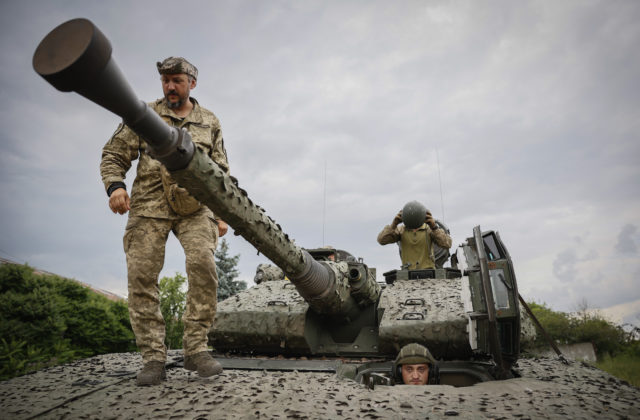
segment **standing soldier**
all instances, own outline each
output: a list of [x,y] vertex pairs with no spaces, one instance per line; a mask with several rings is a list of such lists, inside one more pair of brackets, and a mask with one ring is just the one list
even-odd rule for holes
[[410,269],[420,269],[435,268],[433,242],[447,250],[451,248],[452,240],[448,233],[437,225],[431,214],[423,204],[413,201],[406,204],[403,209],[394,218],[391,225],[386,225],[379,234],[377,240],[382,245],[395,243],[399,245],[402,264]]
[[[130,318],[138,347],[141,351],[144,365],[137,377],[137,385],[158,385],[166,376],[165,323],[160,311],[158,284],[158,277],[164,263],[165,247],[169,232],[173,232],[183,247],[186,257],[186,270],[188,278],[188,290],[183,322],[184,368],[198,372],[200,376],[207,377],[220,373],[223,367],[208,353],[207,333],[212,325],[216,309],[217,277],[214,256],[218,238],[226,233],[227,225],[175,183],[166,169],[150,155],[146,142],[124,124],[120,125],[103,149],[100,171],[109,199],[109,207],[116,214],[130,213],[123,240],[128,272],[128,302]],[[228,173],[229,168],[219,120],[212,112],[200,106],[196,99],[190,96],[190,91],[196,87],[198,70],[182,57],[170,57],[157,64],[164,96],[149,105],[170,125],[188,130],[195,145],[204,151]],[[137,172],[130,199],[123,181],[134,159],[138,159]]]

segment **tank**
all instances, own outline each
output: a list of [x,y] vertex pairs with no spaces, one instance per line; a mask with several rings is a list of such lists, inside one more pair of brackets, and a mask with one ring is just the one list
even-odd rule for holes
[[[78,92],[119,115],[147,140],[159,159],[186,182],[192,192],[217,212],[225,211],[225,219],[278,266],[261,265],[258,270],[258,286],[220,303],[219,328],[210,335],[214,344],[225,351],[216,355],[227,370],[212,378],[199,378],[196,373],[181,369],[182,351],[169,351],[166,383],[155,387],[136,387],[134,378],[141,367],[140,355],[133,353],[108,354],[69,363],[0,382],[0,408],[7,418],[104,418],[138,418],[156,417],[231,418],[414,418],[456,416],[463,418],[639,418],[640,389],[584,363],[543,357],[519,359],[518,367],[521,377],[500,381],[494,379],[518,375],[512,370],[519,353],[519,334],[527,324],[519,323],[516,280],[509,255],[497,232],[474,230],[452,258],[452,268],[419,271],[393,270],[384,274],[385,283],[375,283],[375,269],[340,249],[303,249],[296,247],[278,225],[259,209],[233,181],[193,149],[187,133],[163,125],[131,91],[111,57],[111,45],[94,25],[83,18],[63,24],[46,36],[34,54],[34,69],[60,90]],[[472,386],[388,387],[395,379],[393,360],[397,348],[406,341],[420,341],[439,353],[442,384]],[[263,340],[254,350],[246,338]]]
[[[371,386],[396,383],[398,379],[392,361],[402,346],[414,342],[425,345],[439,361],[440,383],[461,386],[518,376],[513,367],[520,354],[521,317],[516,280],[511,259],[498,233],[494,231],[481,232],[479,227],[460,247],[452,259],[452,268],[414,270],[400,269],[384,273],[384,283],[375,282],[376,270],[346,251],[332,248],[307,249],[305,253],[333,273],[336,281],[348,285],[350,295],[355,300],[357,311],[331,314],[317,302],[303,298],[284,271],[275,266],[264,264],[257,267],[255,286],[219,303],[214,325],[209,334],[210,341],[227,367],[243,370],[255,355],[295,357],[304,360],[286,360],[290,368],[303,368],[315,359],[339,359],[339,374]],[[283,361],[266,359],[261,360],[260,369],[283,369]],[[493,308],[492,314],[487,309],[487,301]]]
[[175,180],[202,203],[210,208],[283,272],[263,267],[269,279],[220,303],[209,339],[225,368],[293,370],[334,369],[341,375],[368,384],[393,384],[396,379],[392,360],[403,345],[413,342],[424,344],[439,361],[441,383],[460,386],[515,376],[512,366],[519,358],[521,326],[516,278],[509,252],[496,231],[482,231],[478,225],[452,258],[452,267],[422,270],[393,270],[384,274],[385,283],[377,283],[375,269],[347,252],[335,249],[306,249],[299,247],[261,207],[254,203],[234,178],[228,175],[202,151],[194,146],[188,131],[169,126],[144,102],[137,98],[111,56],[111,43],[93,23],[85,19],[74,19],[57,27],[42,40],[33,57],[33,66],[37,73],[60,91],[74,91],[121,117],[125,123],[145,140],[153,156],[169,170]]

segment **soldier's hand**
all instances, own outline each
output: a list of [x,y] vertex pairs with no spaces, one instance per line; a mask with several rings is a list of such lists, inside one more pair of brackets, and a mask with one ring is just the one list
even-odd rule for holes
[[397,215],[394,218],[391,225],[393,228],[397,227],[401,222],[402,224],[402,211],[399,211]]
[[113,213],[123,214],[127,213],[130,209],[130,198],[125,188],[119,188],[114,190],[109,198],[109,206]]
[[228,229],[228,225],[222,220],[218,220],[218,225],[219,237],[221,237],[225,235],[227,233]]
[[429,211],[427,211],[426,214],[426,218],[425,220],[431,229],[435,229],[436,228],[436,224],[434,219]]

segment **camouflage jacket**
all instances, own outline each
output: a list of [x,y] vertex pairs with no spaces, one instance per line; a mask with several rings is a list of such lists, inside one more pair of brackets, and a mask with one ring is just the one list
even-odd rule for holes
[[[113,182],[123,182],[126,172],[130,169],[133,160],[138,159],[137,172],[131,192],[131,208],[130,215],[169,219],[180,218],[171,208],[165,196],[161,176],[161,163],[151,157],[147,152],[147,144],[127,126],[121,123],[111,138],[103,148],[100,169],[102,180],[106,190]],[[166,122],[175,127],[185,127],[191,135],[195,146],[206,152],[210,157],[228,173],[229,167],[220,124],[216,116],[208,110],[200,106],[194,98],[189,98],[195,106],[186,118],[179,118],[166,104],[165,100],[161,99],[149,104]]]

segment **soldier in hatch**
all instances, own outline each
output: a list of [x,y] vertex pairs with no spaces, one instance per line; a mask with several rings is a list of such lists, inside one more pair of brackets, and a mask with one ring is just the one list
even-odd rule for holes
[[[208,354],[207,334],[213,322],[216,306],[217,277],[214,256],[218,238],[227,232],[227,225],[175,183],[166,169],[149,154],[145,141],[122,123],[103,149],[100,171],[109,199],[109,207],[115,213],[124,214],[130,211],[124,237],[124,249],[126,254],[128,275],[128,303],[131,322],[138,347],[141,351],[144,365],[137,377],[137,385],[158,385],[166,376],[165,324],[160,311],[158,291],[158,276],[163,266],[166,241],[170,231],[175,234],[185,251],[188,288],[184,320],[184,367],[206,377],[220,373],[223,367]],[[189,92],[197,86],[197,68],[182,57],[170,57],[156,64],[165,97],[149,104],[168,124],[188,130],[196,147],[202,149],[226,172],[229,168],[219,121],[213,113],[200,106]],[[139,159],[130,199],[123,180],[134,159]]]
[[452,247],[452,239],[444,229],[440,228],[424,205],[415,200],[406,204],[402,210],[395,216],[391,224],[384,227],[377,237],[377,241],[382,245],[398,243],[402,264],[410,269],[419,269],[436,268],[435,262],[433,244],[434,243],[447,250]]
[[435,384],[439,383],[437,362],[426,347],[416,343],[412,343],[403,347],[400,351],[395,361],[397,379],[402,379],[402,383],[409,385],[420,385]]

